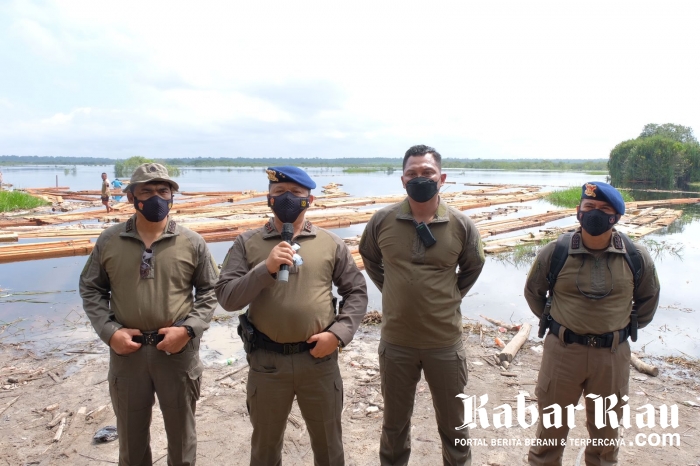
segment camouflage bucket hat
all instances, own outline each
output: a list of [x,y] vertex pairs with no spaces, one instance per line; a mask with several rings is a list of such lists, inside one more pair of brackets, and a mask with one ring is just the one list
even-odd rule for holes
[[171,184],[174,191],[179,191],[179,187],[178,183],[171,179],[165,166],[157,163],[146,163],[137,167],[130,179],[130,183],[123,188],[123,192],[129,191],[131,186],[136,184],[157,181],[163,181]]

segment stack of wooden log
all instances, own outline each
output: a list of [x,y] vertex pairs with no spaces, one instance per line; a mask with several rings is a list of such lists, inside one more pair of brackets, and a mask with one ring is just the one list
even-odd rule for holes
[[[522,203],[545,197],[539,187],[500,184],[496,185],[470,185],[468,190],[443,192],[440,196],[452,206],[461,210],[481,209],[470,215],[476,223],[482,238],[495,237],[484,245],[487,253],[503,252],[520,244],[535,242],[551,237],[575,226],[574,218],[569,226],[545,229],[523,235],[502,237],[508,233],[543,226],[547,223],[575,216],[575,209],[566,209],[522,216]],[[114,212],[108,213],[102,208],[81,212],[59,213],[40,213],[0,217],[0,242],[30,239],[76,238],[68,241],[0,246],[0,263],[85,254],[91,252],[90,238],[95,238],[111,223],[124,221],[134,214],[133,206],[126,203],[116,203]],[[270,211],[266,200],[253,200],[267,193],[251,191],[226,192],[185,192],[177,194],[173,214],[177,220],[200,234],[209,242],[231,241],[244,231],[261,226],[269,217]],[[317,226],[329,229],[335,229],[365,223],[381,206],[403,200],[406,194],[386,196],[354,197],[333,194],[319,197],[307,212],[307,217]],[[681,211],[662,207],[700,202],[698,198],[628,203],[628,212],[619,228],[633,236],[642,236],[667,226],[680,215]],[[63,188],[37,188],[28,191],[54,197],[99,196],[99,191],[73,191]],[[358,266],[362,263],[354,245],[351,250]],[[483,209],[492,206],[512,204],[489,212]]]

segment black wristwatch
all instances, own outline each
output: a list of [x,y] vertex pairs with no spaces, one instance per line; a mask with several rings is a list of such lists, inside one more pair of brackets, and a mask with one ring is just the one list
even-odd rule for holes
[[195,337],[195,333],[192,327],[187,325],[184,325],[186,326],[182,326],[185,328],[190,339],[194,339]]

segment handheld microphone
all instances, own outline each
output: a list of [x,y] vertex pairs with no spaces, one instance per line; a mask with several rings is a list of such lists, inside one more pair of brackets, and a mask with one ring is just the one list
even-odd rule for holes
[[[284,223],[283,225],[281,234],[282,240],[288,242],[291,246],[294,233],[294,228],[292,223]],[[277,275],[277,281],[282,282],[288,282],[289,272],[289,266],[285,264],[280,266],[280,269]]]

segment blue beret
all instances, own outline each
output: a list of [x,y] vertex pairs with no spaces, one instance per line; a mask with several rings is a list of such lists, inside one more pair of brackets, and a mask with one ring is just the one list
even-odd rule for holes
[[316,189],[316,184],[305,171],[297,167],[291,166],[279,166],[277,167],[268,167],[266,170],[270,183],[289,182],[293,182],[309,189]]
[[585,183],[582,187],[581,199],[590,199],[604,201],[611,205],[619,215],[623,215],[625,212],[625,203],[622,196],[619,191],[612,186],[606,183],[596,181]]

